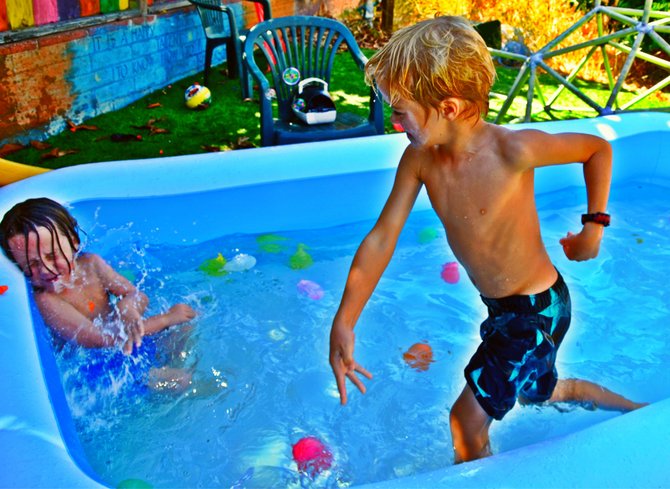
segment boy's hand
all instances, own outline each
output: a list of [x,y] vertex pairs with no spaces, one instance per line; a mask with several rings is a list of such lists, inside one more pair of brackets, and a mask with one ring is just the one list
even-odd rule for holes
[[595,223],[586,223],[580,233],[576,234],[569,232],[566,237],[560,239],[560,244],[563,246],[564,252],[568,259],[575,261],[583,261],[594,258],[598,255],[600,245],[603,234],[603,226]]
[[366,389],[361,380],[357,377],[356,372],[358,372],[370,380],[373,376],[365,369],[354,361],[353,356],[355,337],[353,330],[345,326],[337,326],[334,324],[331,330],[330,341],[330,364],[335,376],[338,390],[340,395],[340,400],[343,405],[347,403],[346,377],[364,394]]
[[138,314],[126,313],[123,318],[124,330],[127,336],[127,338],[122,348],[124,355],[131,355],[134,346],[138,347],[141,346],[142,338],[144,335],[144,319]]
[[179,324],[187,322],[191,320],[196,317],[196,313],[191,306],[183,303],[178,303],[171,307],[168,312],[174,320],[175,324]]

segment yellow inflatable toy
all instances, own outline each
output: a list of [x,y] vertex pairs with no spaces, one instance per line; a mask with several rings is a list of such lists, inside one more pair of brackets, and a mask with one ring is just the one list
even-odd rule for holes
[[48,169],[13,162],[0,158],[0,186],[7,185],[16,181],[49,171]]

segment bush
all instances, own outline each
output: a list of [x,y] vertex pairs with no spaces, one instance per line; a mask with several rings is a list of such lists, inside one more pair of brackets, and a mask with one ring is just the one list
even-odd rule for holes
[[[503,24],[503,45],[510,40],[521,42],[529,48],[531,52],[536,52],[570,28],[584,16],[595,4],[594,0],[400,0],[396,0],[394,26],[398,28],[420,20],[438,15],[462,15],[474,22],[482,22],[498,20]],[[553,69],[564,74],[571,73],[587,54],[588,48],[577,51],[550,58],[546,61]],[[579,72],[580,78],[606,83],[608,81],[601,52],[599,49]],[[593,19],[574,32],[557,47],[565,47],[598,38],[597,22]],[[657,67],[644,62],[636,61],[634,73],[637,84],[648,84],[659,77],[645,77],[645,70],[658,71]],[[626,58],[626,54],[607,47],[608,61],[616,77]],[[621,7],[642,9],[646,0],[603,0],[602,5],[615,4]],[[605,32],[619,28],[617,23],[606,16],[602,16]],[[670,0],[653,1],[653,10],[670,10]],[[648,53],[656,47],[648,41],[643,44],[643,49]]]

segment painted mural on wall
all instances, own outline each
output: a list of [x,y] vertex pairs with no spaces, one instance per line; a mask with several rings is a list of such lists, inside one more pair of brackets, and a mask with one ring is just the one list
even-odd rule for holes
[[[205,42],[199,18],[192,10],[185,10],[162,16],[155,16],[136,22],[126,21],[0,46],[0,123],[0,142],[40,139],[63,130],[68,120],[78,123],[96,115],[118,109],[161,87],[203,70]],[[221,47],[215,54],[215,63],[225,60],[225,48]]]
[[[0,0],[0,31],[20,29],[84,17],[127,10],[131,6],[129,0]],[[137,7],[137,2],[133,0],[134,6]]]

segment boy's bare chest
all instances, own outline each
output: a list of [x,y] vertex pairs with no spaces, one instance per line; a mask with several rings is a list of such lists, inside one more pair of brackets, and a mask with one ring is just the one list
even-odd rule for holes
[[61,293],[61,298],[69,303],[85,316],[92,319],[100,315],[107,315],[109,312],[109,297],[98,275],[88,270],[80,270],[75,279],[72,287],[65,290]]
[[524,190],[524,181],[523,176],[508,170],[500,165],[489,163],[484,163],[477,166],[464,164],[435,166],[424,175],[424,184],[434,209],[445,224],[470,226],[479,221],[485,221],[495,216],[517,199]]

